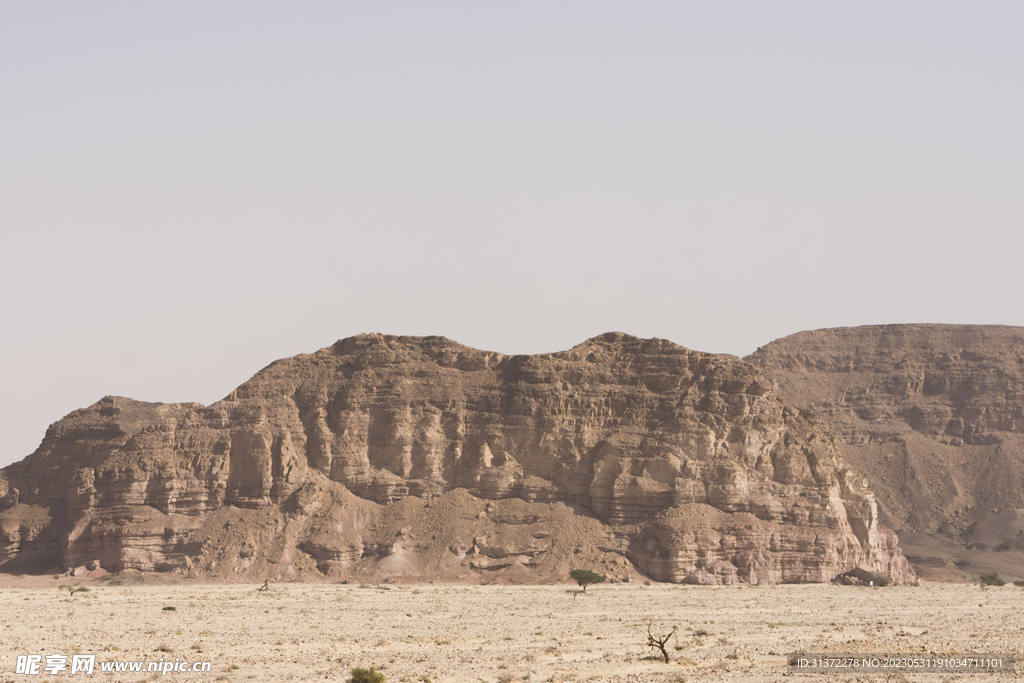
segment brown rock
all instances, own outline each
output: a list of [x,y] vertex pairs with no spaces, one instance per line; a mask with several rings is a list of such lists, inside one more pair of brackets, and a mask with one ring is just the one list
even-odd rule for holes
[[[357,576],[521,581],[563,578],[574,567],[608,568],[625,581],[633,567],[620,567],[623,556],[657,580],[704,583],[827,581],[861,564],[902,581],[914,578],[891,533],[879,526],[874,498],[860,478],[846,469],[829,432],[782,402],[758,369],[736,358],[691,351],[666,341],[608,332],[563,353],[511,357],[472,349],[443,338],[359,335],[312,354],[274,362],[217,404],[148,404],[111,396],[52,425],[36,454],[4,470],[4,486],[20,491],[20,503],[0,510],[6,570],[15,565],[79,567],[97,561],[103,570],[178,570],[229,577]],[[35,518],[32,539],[19,530]]]
[[[888,325],[803,332],[769,343],[746,359],[762,367],[784,401],[812,412],[830,427],[851,467],[865,476],[878,498],[882,522],[899,532],[901,543],[916,565],[940,570],[937,574],[961,578],[991,570],[1017,574],[1024,552],[1024,328],[999,326]],[[956,568],[970,568],[968,575]]]

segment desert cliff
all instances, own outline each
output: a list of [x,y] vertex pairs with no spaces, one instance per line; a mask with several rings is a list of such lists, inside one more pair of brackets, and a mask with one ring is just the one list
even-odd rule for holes
[[978,573],[996,570],[1017,576],[1024,561],[1024,327],[945,325],[884,325],[803,332],[769,343],[746,359],[762,368],[784,401],[814,414],[829,426],[852,469],[863,474],[877,497],[883,522],[898,531],[902,546],[916,567],[938,569],[936,576],[977,579]]
[[783,401],[759,368],[734,357],[692,351],[667,341],[609,333],[559,353],[515,357],[472,349],[441,337],[401,337],[373,334],[348,338],[315,353],[276,361],[215,405],[146,403],[110,396],[51,425],[37,452],[0,473],[0,570],[5,571],[163,571],[244,578],[349,577],[540,581],[564,579],[567,569],[584,565],[625,581],[639,572],[656,580],[702,584],[824,582],[860,566],[907,581],[914,577],[891,532],[879,523],[875,499],[863,478],[846,468],[829,429]]

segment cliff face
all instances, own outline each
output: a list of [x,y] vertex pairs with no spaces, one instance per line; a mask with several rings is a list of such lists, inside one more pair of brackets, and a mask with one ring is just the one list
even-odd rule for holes
[[830,427],[852,468],[868,477],[870,487],[878,496],[883,522],[895,529],[914,564],[937,567],[957,566],[971,573],[999,567],[1000,557],[1018,574],[1024,543],[1024,328],[995,326],[889,325],[803,332],[772,342],[745,359],[763,368],[784,401],[810,411]]
[[609,333],[560,354],[508,356],[471,349],[446,339],[360,335],[311,354],[274,362],[217,404],[147,404],[111,396],[52,425],[36,454],[4,470],[0,485],[0,571],[51,566],[159,570],[261,577],[318,572],[327,575],[486,577],[497,573],[532,581],[561,575],[574,566],[592,566],[623,579],[637,568],[658,580],[701,583],[826,581],[859,565],[909,581],[913,576],[890,531],[878,525],[875,501],[862,479],[845,469],[831,436],[780,400],[758,369],[733,357],[693,352],[666,341]]

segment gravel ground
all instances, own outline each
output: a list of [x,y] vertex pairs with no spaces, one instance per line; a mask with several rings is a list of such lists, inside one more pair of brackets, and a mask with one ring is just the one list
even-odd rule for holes
[[[92,583],[75,595],[56,586],[8,586],[0,588],[0,681],[150,681],[154,680],[259,681],[348,680],[351,668],[377,666],[389,681],[638,681],[770,681],[788,676],[786,654],[794,651],[838,653],[1011,653],[1024,658],[1024,590],[1011,586],[995,588],[943,584],[878,589],[822,585],[703,587],[667,585],[596,585],[574,598],[566,586],[523,586],[278,584],[263,592],[250,585],[115,585]],[[96,654],[95,674],[16,674],[17,654]],[[798,674],[795,679],[842,681],[1018,681],[1015,674],[867,674]],[[162,660],[210,661],[210,673],[117,673],[100,671],[100,663]],[[656,636],[679,629],[667,642],[670,664],[646,646],[648,623]]]

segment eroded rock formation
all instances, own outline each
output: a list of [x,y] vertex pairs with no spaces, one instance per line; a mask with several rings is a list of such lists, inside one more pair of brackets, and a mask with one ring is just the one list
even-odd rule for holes
[[878,495],[883,522],[898,531],[903,546],[915,564],[934,567],[960,567],[965,579],[995,569],[1019,577],[1024,548],[1024,327],[940,325],[886,325],[803,332],[769,343],[746,359],[763,368],[784,401],[813,413],[830,427],[851,467],[868,478],[871,490]]
[[0,484],[1,569],[72,567],[155,570],[263,577],[303,574],[481,578],[496,573],[531,580],[562,577],[572,566],[590,566],[625,579],[636,568],[657,580],[698,583],[827,581],[860,565],[907,581],[914,577],[891,532],[879,525],[875,502],[863,479],[846,469],[828,432],[782,402],[757,368],[734,357],[694,352],[663,340],[608,333],[561,353],[517,357],[475,350],[445,339],[360,334],[320,351],[274,362],[217,404],[149,404],[111,396],[52,425],[36,454],[5,469]]

